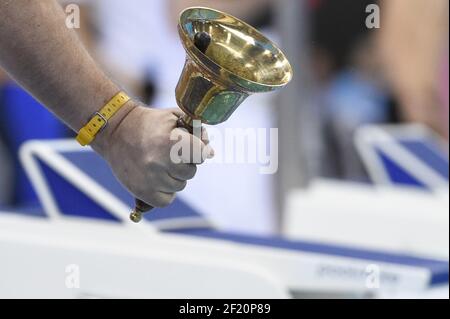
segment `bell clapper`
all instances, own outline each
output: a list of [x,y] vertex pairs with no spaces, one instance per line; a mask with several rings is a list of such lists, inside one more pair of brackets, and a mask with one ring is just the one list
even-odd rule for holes
[[202,31],[197,33],[194,35],[194,44],[202,53],[206,54],[206,52],[211,42],[211,36],[206,32]]

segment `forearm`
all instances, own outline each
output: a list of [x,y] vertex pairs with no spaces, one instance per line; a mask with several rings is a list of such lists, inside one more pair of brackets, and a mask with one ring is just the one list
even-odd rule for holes
[[83,46],[73,30],[66,27],[64,11],[55,0],[1,0],[0,5],[0,65],[19,83],[75,131],[79,130],[87,121],[92,114],[99,109],[120,90],[98,67]]

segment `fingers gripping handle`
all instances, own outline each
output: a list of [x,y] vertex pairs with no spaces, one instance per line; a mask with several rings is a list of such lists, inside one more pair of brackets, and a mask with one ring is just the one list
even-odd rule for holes
[[[131,213],[130,214],[130,218],[132,222],[138,223],[141,221],[143,214],[148,212],[152,210],[154,207],[148,204],[141,200],[136,198],[135,201],[135,207]],[[177,123],[177,127],[186,129],[188,132],[192,134],[193,130],[192,123],[191,125],[191,120],[188,116],[184,115],[178,119]]]

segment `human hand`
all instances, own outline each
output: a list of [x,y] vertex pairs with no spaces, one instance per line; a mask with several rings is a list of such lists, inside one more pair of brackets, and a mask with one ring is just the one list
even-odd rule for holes
[[[108,161],[115,175],[128,190],[141,200],[155,207],[163,207],[171,203],[175,196],[175,193],[184,189],[188,181],[196,175],[197,165],[192,163],[192,158],[183,157],[181,162],[171,158],[171,149],[180,139],[182,147],[192,150],[196,148],[201,150],[202,157],[200,163],[214,154],[212,149],[203,138],[201,139],[190,134],[186,131],[176,127],[176,123],[182,112],[178,109],[163,110],[153,109],[138,105],[130,110],[116,125],[94,142],[93,148]],[[179,139],[173,139],[174,135]]]

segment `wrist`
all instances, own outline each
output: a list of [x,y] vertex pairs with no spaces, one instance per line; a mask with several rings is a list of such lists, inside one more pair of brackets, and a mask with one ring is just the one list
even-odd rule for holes
[[118,128],[125,118],[136,108],[140,105],[140,103],[132,99],[121,107],[117,112],[108,122],[105,128],[97,134],[94,140],[91,145],[94,150],[99,153],[103,155],[107,150],[113,138],[114,133]]

